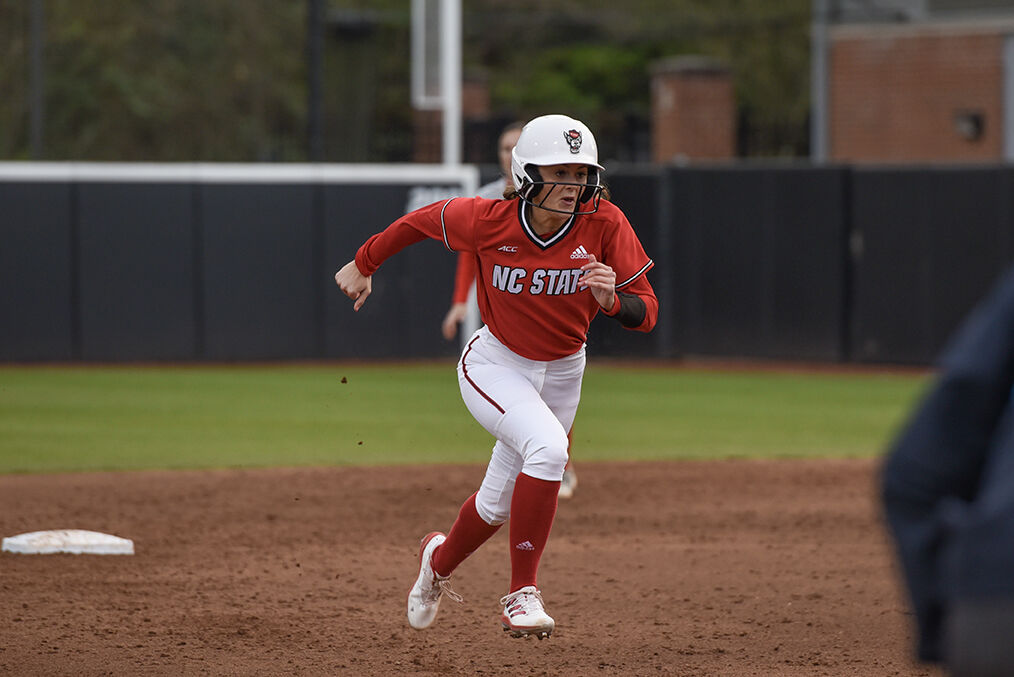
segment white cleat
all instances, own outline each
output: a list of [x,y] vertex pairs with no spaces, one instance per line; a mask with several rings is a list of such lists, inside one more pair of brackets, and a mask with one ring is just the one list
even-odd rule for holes
[[555,628],[555,621],[545,612],[544,605],[540,591],[533,586],[526,586],[503,597],[500,601],[504,608],[501,618],[502,628],[513,637],[525,637],[533,635],[539,639],[548,638]]
[[564,471],[558,494],[559,499],[569,499],[573,496],[577,486],[577,479],[575,471],[571,468],[567,467]]
[[410,626],[416,629],[425,629],[432,624],[436,616],[441,598],[445,594],[458,603],[462,602],[462,597],[449,588],[449,578],[441,578],[433,571],[431,561],[434,550],[447,539],[441,532],[432,532],[422,539],[420,550],[420,567],[418,576],[408,596],[407,616]]

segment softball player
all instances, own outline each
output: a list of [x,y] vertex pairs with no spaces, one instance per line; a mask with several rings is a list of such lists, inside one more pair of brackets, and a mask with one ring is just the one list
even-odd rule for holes
[[[462,338],[462,348],[477,328],[481,325],[477,300],[476,270],[475,257],[472,253],[462,251],[458,253],[452,304],[442,321],[442,335],[450,341],[457,335],[459,324],[464,334]],[[511,172],[512,152],[520,136],[524,122],[512,122],[502,129],[497,146],[498,158],[502,173],[500,177],[480,187],[476,195],[487,199],[498,199],[503,197],[508,185],[513,185],[509,179]],[[577,475],[571,461],[570,448],[568,446],[568,461],[563,474],[558,497],[566,499],[573,497],[577,484]],[[568,440],[572,439],[568,431]]]
[[528,122],[512,152],[511,177],[515,189],[506,199],[454,198],[409,213],[365,242],[352,260],[336,273],[336,284],[361,308],[371,292],[371,277],[384,260],[406,246],[427,238],[441,239],[449,250],[472,253],[477,263],[478,302],[484,326],[470,336],[457,367],[461,395],[472,416],[497,439],[480,489],[466,500],[448,534],[433,531],[421,541],[419,574],[408,596],[408,622],[420,630],[433,624],[443,593],[460,602],[462,598],[449,588],[450,573],[509,519],[511,578],[507,595],[502,598],[501,626],[513,636],[549,637],[556,625],[545,609],[536,574],[555,516],[559,488],[567,458],[567,436],[576,415],[585,363],[585,337],[591,321],[599,311],[633,330],[650,331],[656,323],[658,302],[645,274],[653,265],[623,213],[603,197],[596,141],[584,123],[562,115],[547,115]]

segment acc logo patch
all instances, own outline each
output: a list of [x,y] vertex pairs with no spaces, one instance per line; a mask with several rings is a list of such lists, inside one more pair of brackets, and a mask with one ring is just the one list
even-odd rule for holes
[[572,154],[577,154],[580,150],[582,143],[582,136],[580,131],[572,129],[563,133]]

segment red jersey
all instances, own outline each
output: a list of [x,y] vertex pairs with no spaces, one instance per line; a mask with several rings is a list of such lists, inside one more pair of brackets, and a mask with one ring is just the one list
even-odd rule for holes
[[[482,320],[497,339],[520,356],[539,361],[553,360],[575,353],[584,345],[591,320],[602,309],[589,289],[578,283],[589,253],[616,272],[616,290],[639,296],[646,306],[645,320],[634,330],[650,331],[656,322],[658,302],[645,274],[653,265],[624,214],[613,204],[603,199],[596,214],[572,216],[558,231],[543,237],[537,234],[528,222],[522,201],[475,198],[453,198],[413,211],[369,239],[357,252],[355,260],[361,274],[371,276],[384,260],[410,244],[429,238],[442,240],[449,250],[472,253],[476,264],[477,298]],[[612,310],[608,315],[619,313],[620,303],[616,298]]]

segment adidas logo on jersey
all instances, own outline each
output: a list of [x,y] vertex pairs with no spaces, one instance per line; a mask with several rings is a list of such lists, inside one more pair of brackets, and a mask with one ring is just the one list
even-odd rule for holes
[[586,259],[590,257],[586,249],[581,245],[573,251],[570,256],[571,259]]
[[515,548],[519,550],[530,551],[535,551],[535,546],[531,542],[527,540],[523,542],[516,545]]

